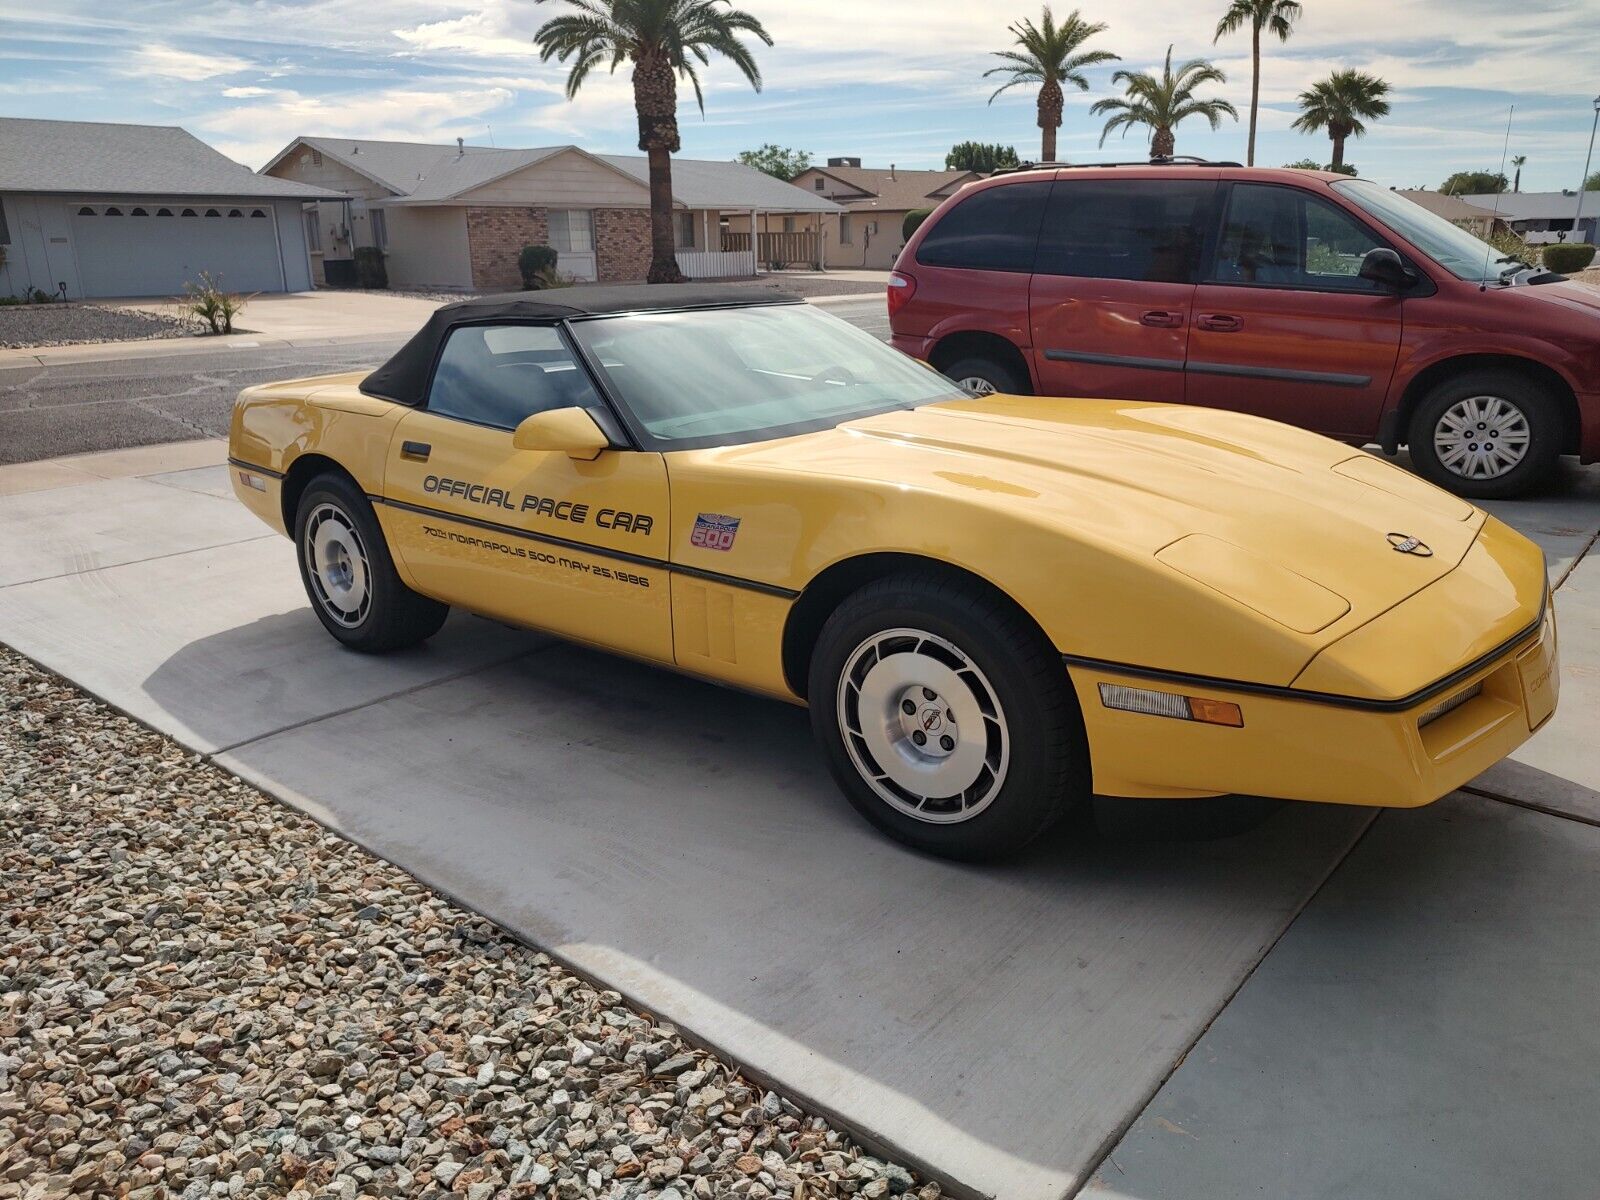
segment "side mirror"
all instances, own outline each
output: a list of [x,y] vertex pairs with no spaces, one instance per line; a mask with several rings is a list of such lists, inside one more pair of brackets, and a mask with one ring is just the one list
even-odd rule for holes
[[513,436],[513,447],[518,450],[563,452],[575,460],[592,461],[610,447],[610,441],[587,411],[577,406],[532,414],[518,425]]
[[1381,286],[1396,291],[1405,291],[1417,282],[1416,272],[1405,265],[1397,252],[1384,246],[1371,249],[1364,257],[1357,276],[1377,283]]

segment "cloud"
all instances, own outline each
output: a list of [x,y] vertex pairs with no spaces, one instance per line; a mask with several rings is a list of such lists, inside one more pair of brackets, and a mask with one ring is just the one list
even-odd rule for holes
[[124,73],[133,76],[150,76],[194,82],[237,73],[251,68],[253,64],[247,60],[229,55],[193,52],[161,44],[145,44],[135,51]]
[[476,56],[521,57],[537,55],[530,32],[524,32],[519,36],[509,31],[501,13],[487,10],[470,13],[462,17],[420,24],[412,28],[397,28],[389,31],[415,51],[424,52],[457,51]]
[[230,87],[223,90],[222,95],[227,98],[240,99],[263,97],[274,94],[270,89],[251,86],[244,86],[240,87]]

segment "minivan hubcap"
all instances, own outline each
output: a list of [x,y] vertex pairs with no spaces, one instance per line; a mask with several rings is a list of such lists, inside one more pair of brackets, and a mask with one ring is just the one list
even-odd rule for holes
[[345,514],[332,504],[321,504],[314,509],[306,523],[303,551],[308,574],[319,602],[327,614],[344,626],[355,627],[364,620],[370,608],[370,596],[368,562],[364,546],[352,523]]
[[1522,462],[1528,451],[1531,433],[1526,416],[1518,406],[1500,396],[1481,395],[1460,400],[1441,415],[1434,433],[1434,448],[1442,464],[1453,473],[1466,479],[1492,479],[1506,474]]
[[997,390],[993,382],[983,377],[970,376],[957,380],[958,385],[972,394],[980,396],[994,394]]
[[993,687],[971,659],[949,641],[910,627],[879,632],[861,642],[848,658],[838,683],[837,713],[846,748],[856,769],[877,795],[897,811],[920,821],[949,824],[968,820],[984,810],[1001,790],[1009,762],[1009,731]]

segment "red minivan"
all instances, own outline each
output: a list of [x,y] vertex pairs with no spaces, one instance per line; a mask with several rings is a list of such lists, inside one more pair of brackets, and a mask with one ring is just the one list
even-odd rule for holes
[[1373,182],[1320,172],[1176,163],[1023,169],[969,185],[941,205],[912,236],[897,261],[887,293],[894,345],[976,390],[1155,400],[1246,411],[1394,452],[1405,444],[1419,473],[1460,494],[1482,498],[1514,495],[1539,483],[1564,453],[1600,459],[1600,292],[1505,258],[1464,230]]

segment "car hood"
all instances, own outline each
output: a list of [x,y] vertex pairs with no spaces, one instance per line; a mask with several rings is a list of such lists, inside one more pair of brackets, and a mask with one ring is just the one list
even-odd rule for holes
[[1554,304],[1567,310],[1582,313],[1600,320],[1600,289],[1568,281],[1552,283],[1522,286],[1514,289],[1514,294],[1524,300]]
[[[956,498],[1059,529],[1065,536],[1099,542],[1115,555],[1142,555],[1262,613],[1299,634],[1347,632],[1445,575],[1464,558],[1485,518],[1480,510],[1395,466],[1337,441],[1259,418],[1186,406],[1005,396],[993,396],[877,415],[817,434],[731,451],[753,467],[756,462]],[[1392,544],[1408,537],[1422,543],[1403,554]]]

